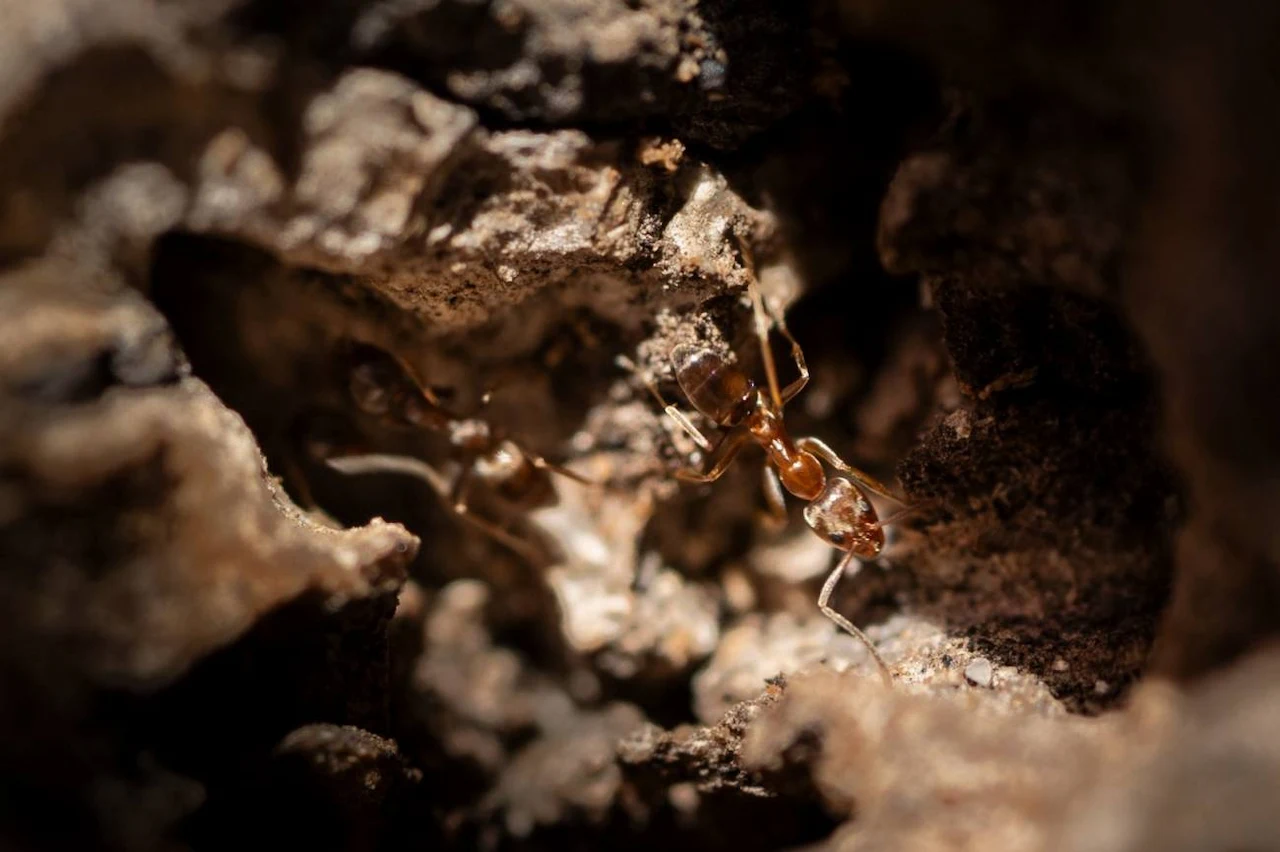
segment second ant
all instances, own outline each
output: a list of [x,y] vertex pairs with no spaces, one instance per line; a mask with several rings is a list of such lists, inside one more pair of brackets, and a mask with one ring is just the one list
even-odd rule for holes
[[[803,517],[816,535],[844,554],[825,581],[818,599],[819,609],[837,625],[865,644],[887,685],[893,683],[889,668],[868,636],[828,605],[836,584],[854,560],[876,559],[885,545],[884,527],[911,511],[906,502],[877,480],[847,463],[831,448],[816,437],[791,438],[783,419],[784,407],[804,389],[810,376],[801,347],[780,317],[774,315],[766,306],[747,257],[748,290],[768,388],[760,388],[750,376],[713,349],[683,344],[669,353],[676,381],[687,400],[700,414],[724,430],[716,441],[709,440],[684,412],[664,399],[652,378],[623,356],[617,362],[638,376],[666,412],[710,457],[710,467],[705,472],[685,467],[674,474],[684,482],[711,483],[721,477],[744,447],[755,444],[766,453],[765,492],[773,516],[785,520],[785,491],[806,502]],[[768,338],[773,327],[787,340],[800,376],[781,389]],[[905,508],[881,520],[867,494],[868,490]],[[834,469],[835,474],[828,477],[822,462]]]
[[[536,565],[546,558],[533,544],[494,521],[472,512],[470,500],[473,487],[479,484],[511,511],[526,512],[553,504],[557,496],[550,475],[559,475],[589,486],[593,482],[526,449],[481,416],[462,417],[448,410],[405,362],[383,349],[364,343],[347,342],[340,346],[341,369],[350,399],[359,411],[388,426],[440,433],[447,439],[450,457],[457,464],[456,473],[446,477],[428,463],[413,456],[376,453],[357,446],[314,445],[311,452],[332,469],[351,475],[385,473],[408,475],[426,482],[458,517]],[[481,406],[486,406],[492,393],[485,393]]]

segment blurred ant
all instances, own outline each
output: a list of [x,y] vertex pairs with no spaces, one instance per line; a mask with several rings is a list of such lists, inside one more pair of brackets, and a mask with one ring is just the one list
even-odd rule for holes
[[[887,666],[868,636],[828,605],[836,584],[854,559],[871,560],[880,555],[885,543],[884,527],[911,511],[906,502],[872,477],[844,462],[834,450],[815,437],[790,438],[783,420],[783,409],[807,384],[810,376],[801,347],[780,318],[767,308],[756,281],[748,253],[742,248],[748,271],[748,291],[768,385],[767,395],[745,372],[712,349],[686,344],[677,345],[670,354],[677,382],[688,402],[701,414],[726,430],[714,444],[675,405],[666,403],[651,376],[643,373],[626,356],[619,356],[618,363],[638,376],[670,417],[709,455],[713,463],[705,473],[691,468],[676,470],[675,477],[686,482],[709,483],[723,476],[742,448],[753,442],[765,450],[764,489],[773,518],[785,524],[786,510],[783,489],[808,503],[803,512],[807,524],[820,537],[845,554],[826,579],[818,599],[818,607],[832,621],[866,645],[887,685],[893,682]],[[789,343],[800,376],[780,390],[769,339],[770,328],[776,328]],[[872,492],[905,507],[902,511],[880,520],[865,491]],[[828,478],[819,458],[840,474]]]
[[[459,465],[453,477],[446,477],[425,461],[411,456],[367,452],[353,444],[313,442],[310,450],[330,467],[346,474],[396,473],[424,480],[447,504],[456,515],[536,565],[545,556],[530,543],[495,522],[472,513],[469,501],[473,484],[478,481],[511,510],[526,512],[554,504],[556,496],[551,474],[557,474],[590,486],[590,480],[525,449],[480,416],[460,417],[444,407],[436,393],[427,387],[403,360],[389,352],[369,344],[349,342],[341,346],[340,357],[350,399],[360,411],[387,425],[441,433],[447,438],[452,459]],[[492,391],[483,395],[480,407],[488,407]]]

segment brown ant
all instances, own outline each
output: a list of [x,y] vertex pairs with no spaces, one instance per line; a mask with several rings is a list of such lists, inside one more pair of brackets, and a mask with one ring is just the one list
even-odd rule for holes
[[[783,489],[808,503],[802,514],[814,533],[845,554],[828,576],[818,597],[818,606],[825,615],[867,647],[887,684],[893,682],[889,669],[868,636],[828,605],[836,584],[854,559],[871,560],[880,555],[885,543],[884,527],[908,513],[909,507],[881,521],[865,491],[872,492],[906,507],[906,502],[869,475],[849,465],[830,447],[815,437],[791,438],[783,422],[783,408],[806,387],[810,376],[801,347],[780,318],[767,309],[753,274],[749,274],[748,288],[769,391],[761,390],[753,379],[715,350],[687,344],[678,345],[669,353],[677,383],[693,408],[725,430],[714,445],[677,406],[666,403],[653,380],[622,355],[617,363],[639,376],[666,412],[713,460],[706,473],[687,467],[674,473],[679,480],[708,484],[721,477],[744,447],[753,442],[765,451],[768,462],[764,470],[765,492],[773,517],[785,523],[786,509]],[[770,328],[776,328],[789,343],[800,376],[780,390],[769,341]],[[820,459],[838,471],[838,475],[827,477]]]
[[[365,452],[356,446],[331,444],[311,448],[329,467],[347,474],[393,473],[408,475],[425,481],[447,504],[456,515],[536,565],[544,557],[533,545],[496,523],[472,513],[469,501],[472,486],[478,481],[510,509],[525,512],[554,504],[556,496],[550,474],[558,474],[590,486],[591,481],[526,449],[480,416],[461,417],[446,409],[435,392],[422,382],[403,359],[370,344],[348,342],[339,348],[349,398],[361,412],[387,425],[440,433],[447,438],[451,457],[459,466],[453,478],[446,477],[425,461],[411,456]],[[480,406],[487,407],[493,391],[484,393]]]

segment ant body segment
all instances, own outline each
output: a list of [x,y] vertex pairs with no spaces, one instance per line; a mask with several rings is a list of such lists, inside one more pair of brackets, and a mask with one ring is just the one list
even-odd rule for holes
[[[364,343],[349,343],[343,348],[343,367],[350,399],[361,412],[389,426],[436,432],[447,437],[450,456],[459,466],[453,477],[446,477],[425,461],[411,456],[360,452],[357,448],[329,446],[318,448],[327,466],[347,474],[395,473],[412,476],[426,482],[447,504],[456,515],[536,565],[543,556],[533,545],[494,522],[471,512],[469,500],[472,487],[478,480],[509,509],[525,512],[554,504],[556,497],[551,475],[557,474],[589,486],[591,481],[526,449],[479,416],[464,417],[451,413],[403,360],[382,349]],[[488,405],[492,393],[483,394],[481,408]]]
[[[871,492],[906,507],[906,502],[872,477],[846,463],[831,447],[815,437],[792,438],[785,427],[782,409],[805,388],[810,376],[801,347],[783,321],[767,309],[753,274],[749,276],[748,287],[768,388],[762,390],[748,374],[712,349],[685,344],[677,345],[670,354],[676,381],[691,406],[725,431],[713,444],[682,411],[663,398],[651,376],[641,373],[634,363],[620,355],[618,363],[638,376],[668,415],[707,453],[712,463],[705,472],[685,467],[674,474],[683,482],[710,483],[721,477],[744,447],[754,443],[765,451],[767,462],[764,472],[765,492],[772,516],[782,523],[787,518],[784,491],[806,502],[803,518],[816,535],[844,554],[824,583],[818,599],[819,609],[833,622],[866,645],[887,685],[893,682],[887,666],[868,636],[828,605],[836,584],[854,559],[876,559],[885,545],[884,527],[912,510],[907,507],[881,521],[866,492]],[[780,389],[768,334],[773,327],[788,341],[800,376]],[[821,462],[830,465],[837,473],[828,477]]]

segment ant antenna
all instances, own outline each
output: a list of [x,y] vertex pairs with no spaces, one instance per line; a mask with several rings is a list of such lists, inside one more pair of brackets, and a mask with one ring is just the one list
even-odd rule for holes
[[771,398],[776,408],[781,410],[783,402],[778,382],[776,366],[769,338],[772,322],[759,287],[753,255],[745,240],[739,235],[734,234],[748,278],[747,289],[752,303],[755,334],[759,340],[762,358],[768,381]]

